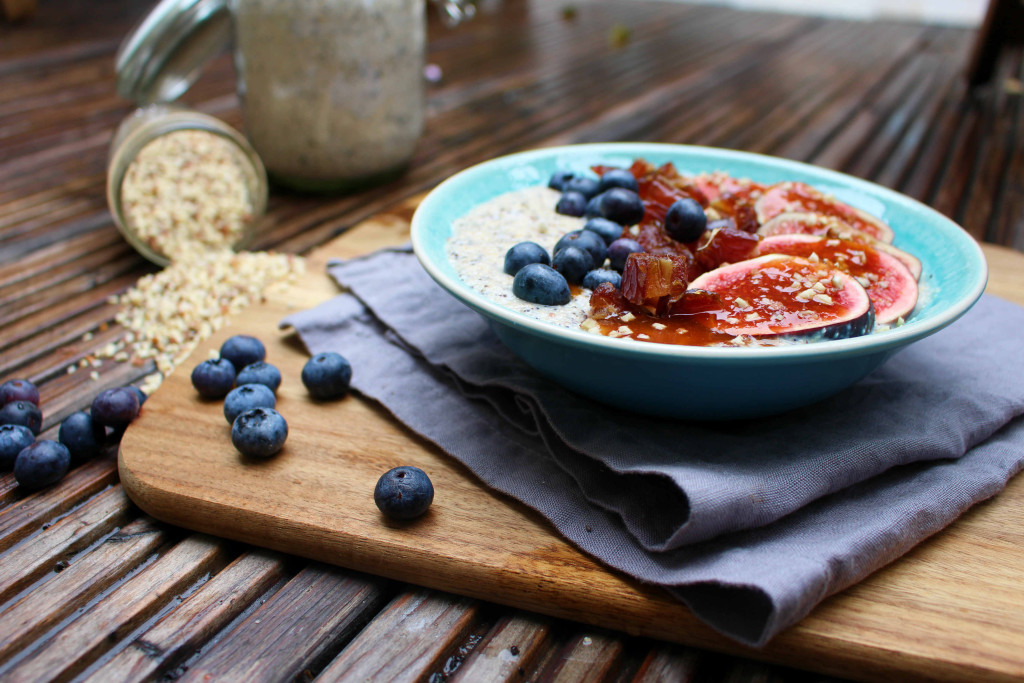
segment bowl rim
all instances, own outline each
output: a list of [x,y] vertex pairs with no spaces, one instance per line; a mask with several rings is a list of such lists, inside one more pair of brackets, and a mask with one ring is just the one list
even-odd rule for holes
[[[988,266],[980,246],[961,226],[922,202],[870,181],[808,163],[761,154],[706,146],[643,142],[611,142],[546,147],[499,156],[461,170],[440,183],[419,203],[411,222],[411,239],[414,253],[431,278],[458,300],[492,319],[575,346],[612,353],[633,355],[651,359],[690,359],[711,362],[763,362],[770,359],[828,360],[896,349],[934,333],[954,322],[976,303],[987,285]],[[861,337],[781,347],[707,347],[652,343],[629,339],[620,339],[557,326],[504,307],[472,289],[459,278],[449,276],[427,256],[426,238],[430,213],[449,188],[464,181],[467,177],[487,172],[490,167],[519,160],[526,164],[533,160],[569,154],[625,154],[642,157],[644,150],[662,154],[711,153],[725,159],[747,160],[822,176],[828,181],[857,190],[888,203],[903,203],[955,228],[966,251],[973,254],[976,267],[974,277],[959,298],[918,325],[906,325]]]

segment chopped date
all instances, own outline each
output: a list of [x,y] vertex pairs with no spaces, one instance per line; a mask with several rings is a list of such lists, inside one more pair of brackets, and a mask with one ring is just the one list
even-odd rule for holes
[[684,295],[688,281],[687,262],[678,256],[643,253],[633,253],[627,258],[622,277],[621,289],[624,299],[635,305],[647,307],[659,312],[665,311],[671,303]]
[[725,263],[732,263],[747,259],[755,255],[761,237],[740,229],[727,226],[708,231],[705,240],[698,248],[695,255],[696,260],[700,267],[702,273],[709,271]]

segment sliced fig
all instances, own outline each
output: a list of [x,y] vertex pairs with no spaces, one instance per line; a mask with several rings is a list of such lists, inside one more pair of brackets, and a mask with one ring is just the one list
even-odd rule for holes
[[779,254],[769,254],[725,266],[701,275],[689,285],[693,289],[702,289],[718,294],[722,301],[722,309],[717,315],[716,328],[731,335],[747,335],[755,337],[788,336],[807,338],[838,339],[863,335],[871,331],[875,321],[873,305],[865,289],[851,275],[809,259]]
[[860,242],[887,253],[901,261],[910,271],[915,280],[919,280],[922,270],[922,264],[916,257],[885,242],[876,239],[866,232],[854,228],[840,218],[820,214],[803,212],[789,212],[778,215],[766,222],[757,230],[757,234],[764,238],[782,234],[797,234],[818,235]]
[[787,254],[821,261],[853,276],[866,290],[874,305],[877,323],[886,324],[908,316],[915,306],[918,298],[918,288],[914,276],[903,263],[886,252],[878,250],[864,243],[819,236],[799,234],[773,236],[763,239],[758,247],[760,254]]
[[895,237],[891,227],[876,217],[825,194],[806,184],[798,182],[782,182],[768,188],[755,203],[758,221],[763,225],[780,214],[796,212],[803,213],[814,213],[839,218],[850,226],[884,242],[891,243]]

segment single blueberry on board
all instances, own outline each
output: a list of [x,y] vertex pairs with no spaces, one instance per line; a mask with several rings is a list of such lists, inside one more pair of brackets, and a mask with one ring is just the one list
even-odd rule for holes
[[94,422],[91,416],[82,410],[71,414],[62,421],[58,434],[58,441],[66,447],[70,454],[72,464],[78,464],[94,457],[99,454],[103,446],[105,438],[105,431],[102,426]]
[[400,520],[411,520],[425,513],[432,503],[434,496],[434,489],[430,478],[422,469],[411,466],[402,466],[391,469],[380,477],[374,489],[374,500],[379,510],[388,518]]
[[664,219],[664,228],[668,235],[677,241],[687,243],[697,240],[704,232],[707,226],[707,217],[699,202],[691,198],[685,198],[675,201],[669,208]]
[[556,205],[555,209],[556,213],[568,216],[578,217],[583,216],[586,206],[587,200],[582,194],[575,192],[566,192],[561,196]]
[[632,191],[622,188],[613,188],[601,194],[600,211],[600,216],[622,225],[635,225],[641,221],[645,211],[643,203],[639,195]]
[[311,357],[305,364],[301,373],[301,379],[309,394],[314,398],[320,400],[329,400],[341,398],[347,394],[352,379],[352,366],[346,358],[335,352],[322,352]]
[[277,367],[264,361],[258,361],[245,367],[237,374],[236,383],[240,386],[246,384],[260,384],[269,387],[275,394],[281,383],[282,379],[281,373]]
[[212,399],[220,399],[226,396],[236,384],[236,369],[232,362],[224,358],[204,360],[194,368],[191,375],[192,384],[203,398]]
[[226,340],[220,348],[220,357],[229,360],[236,370],[240,369],[255,362],[265,360],[266,356],[266,348],[258,338],[246,335],[235,335]]
[[225,398],[223,408],[224,415],[228,423],[232,424],[241,413],[254,408],[276,408],[276,399],[274,393],[267,387],[261,384],[245,384],[231,390]]
[[575,176],[565,182],[563,192],[575,192],[581,194],[588,200],[598,194],[598,182],[596,179],[584,176]]
[[574,173],[569,171],[555,171],[550,177],[548,184],[549,188],[559,191],[564,191],[566,182],[574,177]]
[[549,266],[537,263],[525,266],[517,273],[513,282],[513,294],[520,299],[533,303],[544,305],[562,305],[568,303],[571,299],[571,293],[568,282],[564,276]]
[[569,284],[579,284],[587,272],[595,268],[594,259],[586,250],[573,246],[566,246],[557,251],[552,261],[552,268],[563,276]]
[[609,261],[612,268],[617,271],[622,272],[625,263],[630,253],[643,252],[644,248],[635,240],[630,238],[619,238],[609,245]]
[[619,224],[602,217],[593,217],[584,224],[583,230],[594,233],[600,237],[606,245],[610,245],[614,241],[622,236],[624,228]]
[[598,187],[600,192],[606,191],[612,188],[623,188],[638,194],[639,188],[636,179],[632,173],[625,169],[610,169],[601,176]]
[[140,407],[147,401],[148,395],[144,392],[138,387],[133,385],[129,385],[125,387],[135,392],[138,399]]
[[236,449],[245,456],[255,458],[268,458],[280,452],[288,436],[288,426],[283,416],[273,408],[263,407],[255,407],[240,413],[232,423],[231,434],[232,442]]
[[555,245],[553,251],[555,255],[564,248],[570,246],[582,249],[589,253],[594,263],[593,267],[600,267],[607,257],[607,247],[603,240],[593,232],[582,230],[574,230],[562,236]]
[[64,445],[52,440],[39,440],[27,447],[18,454],[14,466],[14,476],[20,486],[28,490],[37,490],[55,483],[61,480],[67,472],[70,466],[70,453]]
[[616,271],[609,269],[595,269],[587,273],[583,279],[582,283],[583,287],[591,290],[595,289],[601,284],[606,282],[610,283],[618,290],[621,286],[621,275]]
[[94,398],[90,412],[93,421],[105,427],[110,427],[116,431],[123,431],[138,415],[140,405],[136,393],[127,387],[119,387],[119,388],[104,390]]
[[6,471],[12,469],[17,455],[35,441],[35,436],[30,429],[22,425],[6,424],[0,427],[0,470]]
[[4,405],[0,410],[0,424],[12,424],[24,426],[31,430],[34,434],[38,434],[41,429],[42,421],[42,415],[40,410],[37,405],[26,401],[14,401]]
[[523,267],[531,263],[541,263],[546,265],[550,265],[550,257],[545,249],[536,243],[527,241],[516,244],[507,251],[505,256],[503,272],[513,276]]
[[16,401],[21,401],[31,403],[38,406],[40,402],[40,395],[38,389],[32,382],[22,379],[14,379],[4,382],[0,387],[0,406]]

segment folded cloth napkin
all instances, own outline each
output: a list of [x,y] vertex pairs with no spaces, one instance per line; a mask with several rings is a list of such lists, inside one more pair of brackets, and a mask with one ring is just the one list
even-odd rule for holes
[[330,265],[330,273],[347,292],[281,322],[296,329],[310,352],[339,351],[354,364],[353,388],[384,405],[395,417],[466,465],[484,482],[540,512],[570,541],[599,560],[638,579],[668,587],[708,624],[743,643],[758,646],[805,615],[821,600],[865,577],[945,526],[974,503],[996,494],[1024,463],[1024,366],[1016,361],[1024,331],[1024,308],[986,296],[958,323],[898,354],[879,370],[837,396],[783,416],[726,423],[699,423],[633,415],[585,399],[540,376],[498,342],[484,319],[446,294],[429,278],[406,248]]

